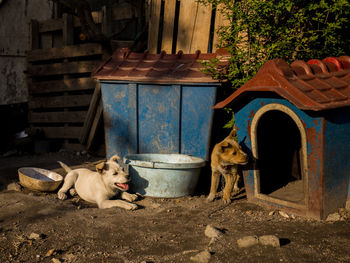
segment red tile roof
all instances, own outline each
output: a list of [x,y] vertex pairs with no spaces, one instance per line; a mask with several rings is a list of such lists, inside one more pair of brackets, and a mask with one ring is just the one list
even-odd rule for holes
[[275,92],[292,103],[299,108],[305,110],[312,110],[316,111],[341,107],[350,106],[350,56],[343,56],[337,58],[331,57],[327,58],[322,61],[314,59],[307,62],[301,61],[296,61],[288,65],[284,60],[280,59],[271,60],[264,64],[255,77],[247,82],[230,96],[223,101],[216,104],[213,108],[222,108],[237,101],[252,91]]
[[130,81],[137,82],[164,83],[215,83],[220,81],[212,79],[209,75],[204,74],[201,70],[203,67],[198,60],[207,60],[215,58],[219,58],[221,62],[220,66],[224,69],[228,64],[229,54],[224,50],[218,50],[217,53],[209,54],[202,54],[198,51],[194,54],[183,54],[181,51],[177,54],[167,54],[163,52],[159,54],[137,53],[130,52],[128,48],[119,49],[104,63],[94,72],[93,77],[102,80]]

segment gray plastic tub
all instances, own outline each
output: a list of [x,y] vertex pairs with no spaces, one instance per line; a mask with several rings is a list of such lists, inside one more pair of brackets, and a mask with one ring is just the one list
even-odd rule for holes
[[129,165],[129,173],[131,177],[131,191],[132,191],[145,196],[158,197],[166,197],[171,198],[184,196],[193,194],[199,178],[201,167],[205,166],[205,160],[200,158],[181,154],[133,154],[124,157],[124,162]]

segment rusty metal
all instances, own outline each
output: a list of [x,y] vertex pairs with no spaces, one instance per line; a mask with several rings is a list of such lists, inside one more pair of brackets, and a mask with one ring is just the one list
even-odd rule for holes
[[239,89],[226,99],[216,104],[213,108],[217,109],[225,107],[234,101],[240,100],[251,92],[257,91],[262,92],[273,92],[288,100],[300,109],[317,111],[337,108],[341,107],[350,106],[350,56],[343,56],[338,58],[327,58],[322,61],[318,60],[311,60],[307,62],[301,61],[296,61],[288,65],[284,60],[278,59],[268,61],[259,71],[254,78],[247,82]]

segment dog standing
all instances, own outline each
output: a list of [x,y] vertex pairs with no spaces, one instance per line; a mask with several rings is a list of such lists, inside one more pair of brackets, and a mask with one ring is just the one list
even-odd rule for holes
[[221,174],[225,179],[225,185],[224,189],[223,198],[224,203],[231,203],[231,194],[232,190],[237,191],[239,190],[238,186],[239,176],[237,172],[238,165],[243,165],[247,164],[248,159],[246,154],[242,151],[240,146],[235,139],[237,129],[233,128],[229,135],[225,139],[214,146],[211,156],[211,167],[212,171],[211,182],[210,194],[207,198],[208,201],[212,201],[215,199],[220,180]]
[[[77,194],[86,201],[97,204],[99,208],[103,208],[120,207],[129,210],[133,210],[137,209],[137,205],[129,202],[134,202],[137,198],[137,195],[131,194],[126,192],[129,188],[129,176],[115,160],[121,160],[119,156],[115,155],[106,162],[103,162],[96,165],[96,172],[90,170],[85,168],[71,170],[68,166],[61,162],[58,163],[66,170],[67,174],[64,180],[64,184],[58,192],[58,198],[62,200],[67,198],[66,192],[69,191],[71,195]],[[120,192],[120,197],[128,201],[118,200],[108,200],[116,195]]]

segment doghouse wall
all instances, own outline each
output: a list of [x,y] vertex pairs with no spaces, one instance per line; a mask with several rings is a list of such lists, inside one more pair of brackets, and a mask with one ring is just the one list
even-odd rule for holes
[[216,94],[217,86],[212,84],[176,84],[178,85],[166,84],[118,83],[102,83],[102,96],[104,111],[104,116],[106,140],[106,148],[108,158],[114,154],[118,154],[122,157],[128,154],[139,153],[181,153],[208,159],[210,139],[213,115],[213,110],[209,108],[216,102]]
[[333,200],[324,204],[326,214],[334,211],[338,207],[344,207],[346,201],[350,196],[350,183],[349,185],[350,170],[350,107],[328,111],[325,115],[325,161],[325,200]]
[[263,95],[259,94],[259,98],[247,97],[234,105],[235,118],[236,122],[238,138],[243,147],[252,157],[251,124],[256,112],[265,105],[272,103],[277,103],[288,107],[298,116],[304,126],[307,139],[307,168],[308,172],[307,187],[307,204],[302,208],[297,208],[293,206],[283,205],[266,200],[261,200],[256,198],[255,194],[254,165],[250,165],[247,170],[243,171],[244,177],[244,181],[247,194],[248,200],[256,202],[260,202],[268,206],[276,208],[284,208],[296,213],[316,218],[322,218],[323,200],[324,197],[323,192],[323,143],[322,124],[323,118],[309,115],[305,112],[299,109],[289,102],[273,94],[267,96],[265,92]]

